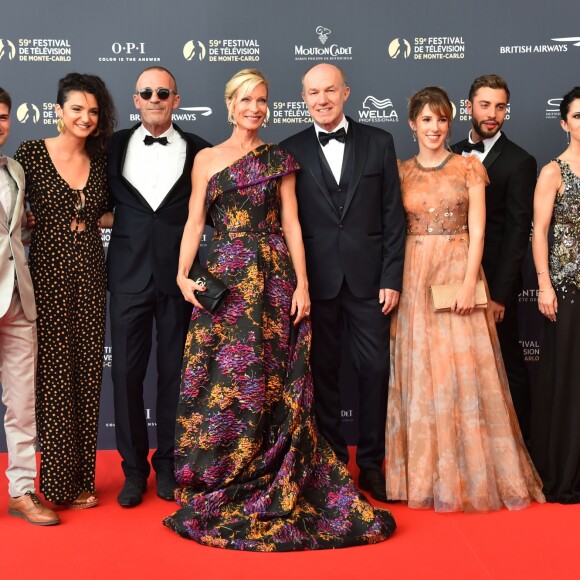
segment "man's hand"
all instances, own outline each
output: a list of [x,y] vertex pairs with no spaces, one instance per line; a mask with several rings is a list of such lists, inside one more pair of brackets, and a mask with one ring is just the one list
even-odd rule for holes
[[501,303],[490,300],[490,305],[494,320],[497,324],[502,322],[504,318],[505,312],[505,305]]
[[397,305],[399,300],[400,292],[393,290],[384,288],[379,290],[379,301],[382,306],[382,313],[385,315],[389,314]]

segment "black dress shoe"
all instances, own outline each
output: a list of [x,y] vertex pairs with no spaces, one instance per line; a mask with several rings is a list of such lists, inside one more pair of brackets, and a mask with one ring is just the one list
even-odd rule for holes
[[381,470],[361,470],[359,476],[359,488],[366,491],[369,491],[371,496],[375,499],[382,502],[388,502],[386,492],[386,485],[385,478]]
[[123,507],[133,507],[142,503],[142,498],[147,486],[147,480],[142,476],[134,474],[127,476],[123,488],[118,496],[118,503]]
[[174,475],[172,471],[161,471],[156,473],[157,485],[157,495],[164,500],[173,501],[175,500],[175,490],[179,487],[175,480]]

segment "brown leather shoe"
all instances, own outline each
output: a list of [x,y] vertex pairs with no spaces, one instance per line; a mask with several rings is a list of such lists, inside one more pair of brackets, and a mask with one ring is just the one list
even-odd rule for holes
[[16,517],[24,518],[30,523],[36,525],[47,526],[59,524],[60,520],[57,514],[51,509],[44,505],[38,496],[34,493],[29,491],[17,498],[9,497],[9,514]]

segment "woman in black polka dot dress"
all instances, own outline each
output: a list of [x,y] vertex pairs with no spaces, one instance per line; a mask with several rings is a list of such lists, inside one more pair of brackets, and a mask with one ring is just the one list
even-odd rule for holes
[[105,331],[106,273],[99,226],[110,226],[113,216],[109,212],[105,165],[105,151],[116,121],[116,113],[109,93],[101,79],[95,76],[72,73],[60,80],[55,111],[59,118],[57,126],[60,136],[22,143],[15,155],[25,170],[27,195],[35,220],[29,259],[38,311],[37,423],[38,437],[42,453],[41,459],[40,490],[49,501],[78,509],[93,507],[98,503],[94,484],[97,433]]

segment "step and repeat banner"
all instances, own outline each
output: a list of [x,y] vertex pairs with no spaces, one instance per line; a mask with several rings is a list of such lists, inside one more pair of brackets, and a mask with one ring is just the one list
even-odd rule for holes
[[[444,2],[365,0],[296,0],[287,3],[268,0],[193,2],[186,0],[102,0],[98,2],[58,0],[25,0],[4,3],[0,19],[0,85],[12,94],[12,132],[3,152],[11,156],[21,141],[57,135],[54,107],[58,79],[72,71],[99,75],[109,87],[119,112],[119,128],[129,127],[141,120],[132,99],[136,79],[144,68],[159,64],[174,73],[182,100],[173,120],[185,131],[196,133],[215,144],[230,136],[223,96],[225,82],[240,68],[259,67],[270,80],[271,125],[261,133],[264,140],[276,142],[307,127],[311,120],[301,97],[301,78],[306,69],[323,60],[343,67],[351,90],[345,112],[356,121],[373,124],[394,134],[398,157],[405,160],[416,152],[406,118],[407,98],[422,86],[439,85],[447,89],[455,108],[452,142],[465,138],[471,126],[465,103],[472,80],[481,74],[496,73],[505,77],[511,89],[511,100],[503,129],[510,138],[533,154],[541,167],[566,147],[565,135],[559,125],[559,98],[580,81],[580,24],[576,0],[518,0],[475,3],[453,0]],[[541,352],[541,321],[537,309],[537,288],[530,255],[524,265],[526,284],[519,301],[522,314],[521,341],[533,378]],[[99,448],[115,448],[113,398],[110,369],[114,355],[108,334],[103,360],[104,371],[99,439]],[[357,428],[357,410],[350,393],[357,386],[346,356],[342,376],[344,399],[342,414],[347,437],[353,441]],[[152,448],[155,444],[155,360],[151,361],[146,381],[145,396]],[[111,231],[104,230],[102,240],[106,249]],[[0,429],[0,450],[5,451],[4,432]]]

